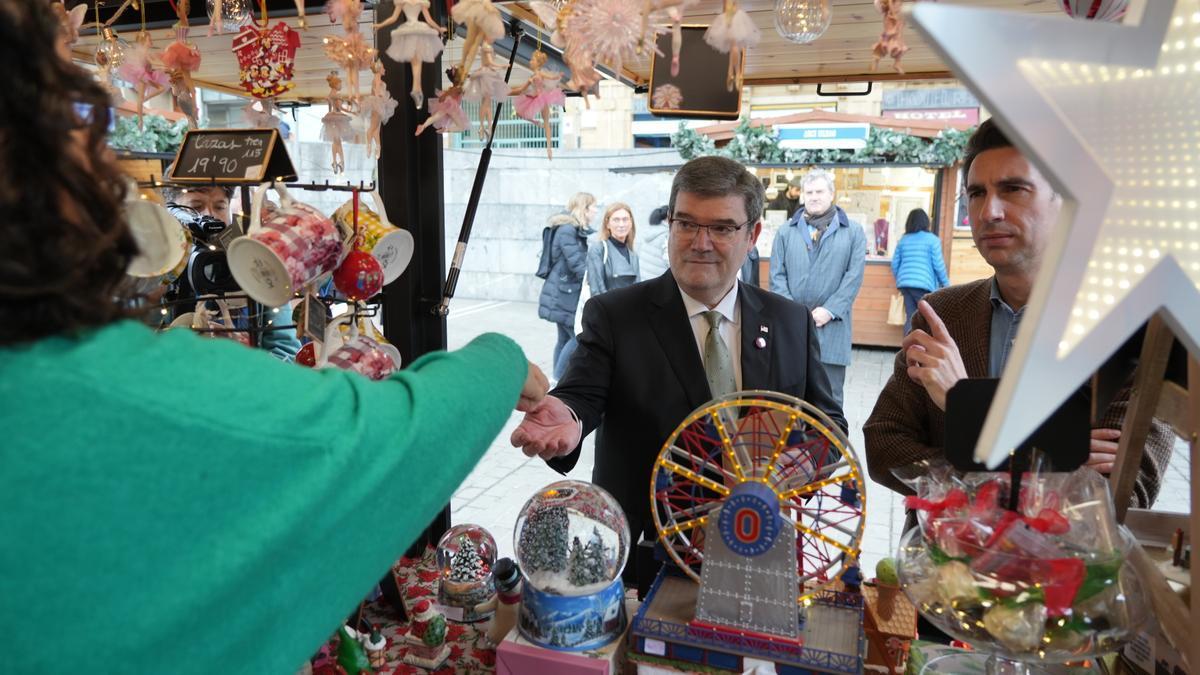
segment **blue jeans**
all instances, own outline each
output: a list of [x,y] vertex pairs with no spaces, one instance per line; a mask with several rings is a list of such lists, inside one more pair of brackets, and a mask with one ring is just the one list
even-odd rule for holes
[[563,347],[554,365],[554,378],[557,380],[562,378],[566,371],[569,363],[573,354],[576,350],[578,345],[577,336],[572,336],[568,342]]
[[916,313],[919,300],[929,293],[926,289],[906,287],[904,288],[897,288],[904,298],[906,314],[906,318],[904,326],[904,334],[906,335],[910,332],[912,323],[912,317]]
[[556,323],[557,331],[557,341],[554,349],[552,363],[551,364],[555,379],[558,379],[560,375],[559,369],[560,357],[565,348],[569,343],[573,343],[575,338],[573,328],[573,324]]

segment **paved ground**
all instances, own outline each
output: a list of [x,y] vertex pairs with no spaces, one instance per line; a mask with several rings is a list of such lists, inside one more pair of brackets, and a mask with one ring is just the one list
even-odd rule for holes
[[[495,536],[501,555],[511,555],[514,523],[526,500],[541,487],[562,478],[538,459],[529,459],[509,444],[508,438],[521,416],[515,413],[484,458],[456,493],[452,502],[453,522],[458,523],[476,523],[486,528]],[[480,333],[492,331],[506,334],[522,345],[529,357],[549,374],[556,329],[551,324],[537,318],[536,304],[498,301],[454,300],[448,322],[449,346],[453,349],[461,346]],[[850,441],[864,462],[861,428],[891,372],[893,351],[855,348],[845,387],[845,413],[850,425]],[[877,559],[894,553],[903,527],[903,510],[897,495],[872,481],[867,488],[867,524],[864,535],[862,560],[865,570],[872,570]],[[1189,465],[1185,447],[1179,443],[1156,509],[1188,512],[1187,496]],[[585,443],[582,457],[570,477],[589,481],[593,462],[593,448],[590,438]]]

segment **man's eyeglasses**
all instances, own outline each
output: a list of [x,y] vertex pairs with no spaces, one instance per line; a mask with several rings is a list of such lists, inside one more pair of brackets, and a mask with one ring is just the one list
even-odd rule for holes
[[691,239],[698,235],[701,229],[707,229],[711,240],[724,243],[731,241],[742,228],[750,224],[753,220],[737,225],[720,224],[716,225],[703,225],[683,218],[671,218],[669,222],[670,226],[686,239]]

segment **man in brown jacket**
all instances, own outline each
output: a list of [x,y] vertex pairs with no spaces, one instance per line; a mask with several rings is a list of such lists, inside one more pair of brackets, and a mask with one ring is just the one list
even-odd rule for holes
[[[981,255],[996,273],[989,279],[949,287],[926,296],[913,319],[913,328],[895,359],[895,368],[864,428],[868,467],[872,479],[898,492],[911,493],[892,474],[892,469],[943,455],[946,393],[960,378],[998,378],[1006,362],[1062,202],[1047,181],[990,120],[982,124],[969,141],[964,162],[965,190],[973,239]],[[1134,506],[1147,507],[1153,503],[1173,447],[1174,436],[1169,426],[1156,420],[1150,430],[1133,497]],[[1118,395],[1092,430],[1088,465],[1102,473],[1111,473],[1129,394],[1128,387]]]

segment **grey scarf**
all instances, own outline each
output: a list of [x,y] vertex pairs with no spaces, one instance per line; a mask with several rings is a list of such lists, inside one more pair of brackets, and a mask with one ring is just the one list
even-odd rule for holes
[[824,214],[818,215],[813,215],[805,214],[805,219],[807,223],[817,229],[819,234],[823,234],[836,217],[837,211],[836,206],[831,206]]

